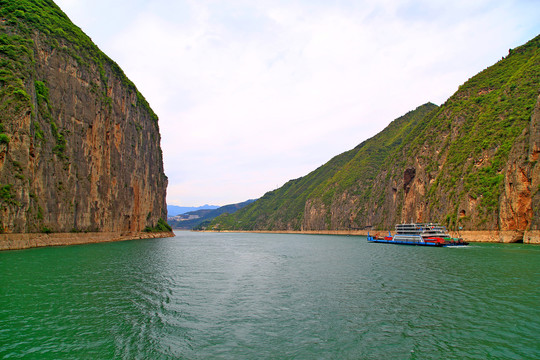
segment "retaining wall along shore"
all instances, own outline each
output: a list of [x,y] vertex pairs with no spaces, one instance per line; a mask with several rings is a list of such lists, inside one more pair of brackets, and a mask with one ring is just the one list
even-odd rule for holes
[[[528,244],[540,244],[540,230],[533,230],[524,232],[516,231],[470,231],[450,232],[451,237],[460,238],[467,242],[509,243],[522,242]],[[303,234],[336,235],[367,235],[368,231],[366,230],[333,230],[311,231],[263,231],[259,230],[255,231],[246,231],[236,230],[232,231],[225,230],[221,231],[209,231],[212,232],[236,232],[259,233]],[[371,230],[368,232],[372,235],[377,235],[384,236],[388,234],[388,230]],[[393,230],[391,234],[395,234]]]
[[0,234],[0,250],[16,250],[49,246],[61,246],[108,242],[132,240],[139,239],[161,238],[174,237],[174,232],[146,232],[128,233],[106,232],[90,232],[88,233],[49,233],[51,234],[39,233],[9,234]]

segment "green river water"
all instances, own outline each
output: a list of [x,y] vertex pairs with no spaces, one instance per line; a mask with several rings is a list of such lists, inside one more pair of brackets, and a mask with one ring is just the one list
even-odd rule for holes
[[330,236],[178,232],[174,238],[0,252],[0,358],[51,359],[540,359],[540,246],[517,244],[475,244],[461,248],[438,248],[372,244],[360,236]]

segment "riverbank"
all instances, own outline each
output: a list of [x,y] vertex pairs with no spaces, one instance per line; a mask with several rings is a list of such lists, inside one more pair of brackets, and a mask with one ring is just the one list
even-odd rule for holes
[[17,250],[40,247],[53,246],[58,246],[77,245],[95,243],[123,241],[140,239],[163,238],[175,236],[173,232],[146,232],[130,233],[108,232],[90,232],[86,233],[49,233],[51,234],[39,233],[11,234],[0,234],[0,251],[9,250]]
[[[540,230],[533,230],[524,232],[516,231],[470,231],[450,232],[451,237],[461,238],[465,241],[470,242],[499,243],[513,243],[522,242],[526,244],[540,244]],[[248,231],[236,230],[232,231],[226,230],[220,231],[208,231],[213,232],[266,233],[289,234],[303,234],[326,235],[357,235],[366,236],[369,232],[366,230],[330,230],[308,231],[268,231],[258,230]],[[371,230],[369,234],[383,236],[388,234],[388,230]]]

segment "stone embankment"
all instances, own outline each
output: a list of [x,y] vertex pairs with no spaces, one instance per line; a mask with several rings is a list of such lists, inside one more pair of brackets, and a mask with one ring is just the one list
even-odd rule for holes
[[52,234],[38,233],[10,234],[0,234],[0,251],[5,250],[17,250],[40,247],[53,246],[61,246],[76,245],[96,243],[122,241],[140,239],[163,238],[174,237],[174,233],[170,232],[144,232],[130,233],[108,232],[90,232],[88,233],[50,233]]
[[[470,242],[499,243],[511,243],[522,242],[526,244],[540,244],[540,230],[534,230],[525,232],[513,231],[470,231],[450,232],[451,237],[461,238],[465,241]],[[368,230],[330,230],[308,231],[244,231],[237,230],[233,231],[219,231],[222,232],[236,232],[259,233],[299,234],[330,235],[354,235],[367,236]],[[388,230],[377,230],[375,231],[370,231],[370,235],[378,235],[383,236],[388,234]]]

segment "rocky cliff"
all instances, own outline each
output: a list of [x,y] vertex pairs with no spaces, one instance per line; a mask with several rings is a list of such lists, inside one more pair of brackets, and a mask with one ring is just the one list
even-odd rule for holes
[[540,36],[518,48],[511,50],[507,56],[464,83],[452,97],[439,107],[427,104],[390,124],[384,131],[350,151],[338,156],[305,177],[291,181],[278,190],[268,193],[260,200],[231,216],[221,216],[211,226],[222,229],[265,230],[299,230],[308,231],[360,229],[371,227],[378,229],[393,229],[395,223],[414,221],[423,222],[433,221],[442,223],[455,231],[491,231],[503,241],[540,242],[540,167],[539,163],[540,63]]
[[0,232],[11,233],[105,232],[134,233],[152,229],[164,229],[162,219],[167,217],[165,200],[167,181],[163,168],[158,119],[144,98],[116,64],[98,49],[82,31],[70,22],[66,15],[51,0],[0,0]]

